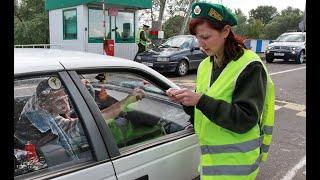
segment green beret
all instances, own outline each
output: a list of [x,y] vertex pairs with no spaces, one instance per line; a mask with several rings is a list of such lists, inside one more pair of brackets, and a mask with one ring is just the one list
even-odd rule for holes
[[224,6],[220,4],[216,4],[201,2],[197,2],[199,3],[194,3],[192,6],[192,18],[205,18],[211,21],[218,22],[224,22],[232,26],[237,25],[237,19],[235,15],[224,7]]

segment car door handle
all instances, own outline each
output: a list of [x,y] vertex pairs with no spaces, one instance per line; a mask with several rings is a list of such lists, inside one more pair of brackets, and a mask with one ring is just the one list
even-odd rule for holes
[[148,178],[149,180],[148,175],[143,175],[145,176],[142,176],[134,180],[148,180]]

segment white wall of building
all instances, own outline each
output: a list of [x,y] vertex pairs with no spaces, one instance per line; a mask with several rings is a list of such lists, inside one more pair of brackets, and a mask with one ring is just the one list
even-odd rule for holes
[[[73,50],[78,51],[85,51],[99,54],[103,54],[103,43],[88,43],[88,7],[85,5],[79,5],[79,6],[62,9],[54,10],[49,11],[49,26],[50,40],[50,44],[61,44],[61,49]],[[77,7],[77,40],[63,40],[63,10],[73,9]],[[115,56],[133,60],[138,50],[138,46],[134,43],[115,43]],[[138,13],[136,11],[135,21],[136,31],[138,31],[139,25],[138,17]],[[112,21],[114,21],[114,17],[111,17]],[[112,33],[112,37],[114,38],[114,33]],[[58,47],[51,47],[54,48],[60,48]],[[87,31],[84,29],[87,28]]]
[[[49,11],[49,22],[50,40],[50,44],[62,44],[61,49],[73,50],[78,51],[85,51],[84,35],[85,35],[84,31],[84,27],[87,26],[87,7],[83,6],[84,5],[79,5],[79,6],[62,9],[55,10]],[[73,9],[76,8],[77,10],[77,39],[73,40],[64,40],[63,37],[63,10]]]

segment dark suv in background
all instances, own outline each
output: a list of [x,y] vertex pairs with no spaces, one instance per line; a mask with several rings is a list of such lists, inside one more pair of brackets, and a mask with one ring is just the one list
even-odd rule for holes
[[135,61],[142,63],[154,69],[159,72],[175,72],[179,76],[183,76],[187,74],[189,70],[197,69],[200,63],[203,59],[207,57],[205,53],[200,50],[197,40],[194,36],[190,35],[177,35],[179,36],[174,36],[170,38],[165,42],[159,46],[145,52],[140,53],[136,56]]
[[275,41],[268,45],[268,47],[265,53],[266,62],[271,63],[272,63],[274,59],[284,59],[285,61],[289,61],[290,59],[294,60],[296,64],[302,64],[306,59],[306,33],[304,32],[288,32],[290,33],[285,33],[280,35]]

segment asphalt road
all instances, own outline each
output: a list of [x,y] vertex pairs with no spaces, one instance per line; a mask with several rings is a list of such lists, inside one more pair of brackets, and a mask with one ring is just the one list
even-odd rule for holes
[[[276,90],[276,102],[275,123],[273,131],[273,140],[270,148],[268,161],[263,163],[260,167],[260,172],[257,178],[259,180],[290,180],[288,179],[301,180],[306,179],[306,162],[305,158],[306,154],[306,120],[305,116],[306,94],[306,64],[295,64],[292,62],[284,62],[281,60],[276,60],[271,64],[265,64],[274,82]],[[176,77],[172,74],[163,74],[180,86],[192,89],[194,89],[194,81],[196,77],[196,72],[194,71],[183,77]]]

